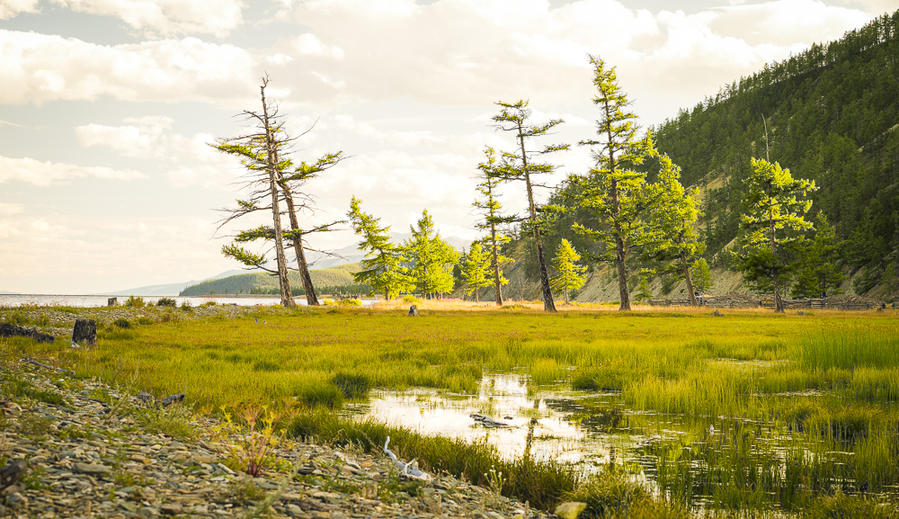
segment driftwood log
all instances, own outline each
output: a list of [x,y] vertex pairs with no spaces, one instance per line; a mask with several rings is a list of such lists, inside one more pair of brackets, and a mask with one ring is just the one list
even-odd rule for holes
[[32,338],[38,342],[53,343],[55,339],[52,335],[42,333],[33,328],[26,328],[8,323],[0,323],[0,337],[5,337],[20,336]]

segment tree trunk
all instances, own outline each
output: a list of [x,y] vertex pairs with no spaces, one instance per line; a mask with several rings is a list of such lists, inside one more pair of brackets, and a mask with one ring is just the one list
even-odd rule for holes
[[306,295],[307,304],[310,306],[319,306],[319,302],[312,282],[305,256],[302,237],[298,234],[300,230],[291,191],[286,186],[282,186],[285,195],[292,231],[294,232],[293,241],[300,277],[303,284]]
[[276,165],[274,161],[275,150],[273,132],[270,126],[264,91],[267,81],[260,86],[261,99],[263,108],[264,128],[266,135],[267,167],[269,178],[269,187],[271,191],[274,235],[281,304],[286,307],[291,307],[295,306],[291,293],[283,245],[283,239],[281,227]]
[[479,290],[476,288],[474,292],[475,294],[475,299],[476,303],[479,303]]
[[[776,313],[784,313],[784,307],[780,292],[779,268],[774,268],[773,284],[773,288]],[[769,208],[770,228],[770,243],[773,261],[777,262],[776,251],[776,226],[773,214],[773,210]]]
[[[619,311],[630,311],[631,309],[627,287],[626,256],[626,252],[618,219],[620,214],[617,183],[612,176],[611,194],[614,224],[613,231],[616,247],[616,265],[619,283],[620,304]],[[611,129],[611,125],[606,126],[608,142],[610,174],[613,174],[616,168],[616,163],[614,159],[613,145],[614,141]],[[612,116],[608,100],[604,104],[607,120],[611,120]]]
[[783,301],[781,297],[780,290],[780,281],[778,277],[775,277],[773,281],[775,308],[775,313],[784,313],[785,311]]
[[565,301],[566,305],[569,304],[570,304],[570,292],[569,290],[565,290]]
[[684,276],[691,306],[698,306],[694,290],[689,267],[683,254],[681,254],[681,262]]
[[627,286],[627,276],[625,260],[625,253],[623,243],[620,237],[616,234],[615,238],[616,242],[616,264],[619,284],[620,304],[619,311],[630,311],[631,309],[629,298],[629,294]]
[[503,301],[500,275],[500,270],[498,262],[498,247],[496,235],[495,223],[491,223],[491,232],[492,250],[494,273],[495,297],[496,306],[503,306]]
[[527,159],[521,125],[519,123],[519,137],[521,149],[523,169],[525,178],[529,207],[530,220],[533,226],[533,234],[537,251],[538,261],[540,272],[542,291],[544,303],[544,310],[550,312],[556,312],[550,285],[547,268],[544,259],[542,242],[538,226],[536,220],[536,209],[533,196],[533,189],[530,180],[527,164]]

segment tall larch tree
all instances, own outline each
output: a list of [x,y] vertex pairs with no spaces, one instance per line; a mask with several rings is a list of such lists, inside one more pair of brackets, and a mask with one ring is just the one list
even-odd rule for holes
[[380,219],[362,211],[360,201],[353,195],[348,215],[353,229],[356,234],[362,237],[358,248],[365,252],[365,257],[362,261],[362,270],[353,274],[355,282],[368,284],[374,293],[383,293],[387,302],[394,296],[413,287],[412,280],[407,269],[404,264],[407,260],[404,256],[402,247],[392,243],[389,238],[389,226],[381,226]]
[[433,220],[428,211],[424,210],[422,216],[417,223],[417,227],[410,227],[411,237],[404,245],[406,257],[410,264],[410,274],[416,289],[422,294],[427,297],[451,292],[454,288],[453,267],[458,261],[458,255],[451,245],[441,238],[435,230]]
[[528,217],[525,223],[534,238],[545,311],[556,312],[544,254],[538,215],[539,208],[535,200],[534,188],[539,186],[535,183],[535,177],[551,173],[557,168],[554,164],[540,160],[543,156],[570,148],[567,144],[558,144],[546,145],[537,149],[529,149],[534,139],[546,135],[554,128],[563,123],[563,119],[554,119],[542,124],[532,125],[529,121],[531,114],[527,101],[521,100],[514,103],[499,102],[495,103],[500,108],[499,113],[492,118],[497,129],[513,134],[516,141],[515,151],[502,153],[502,162],[495,170],[503,181],[520,181],[525,184],[528,204]]
[[752,159],[752,171],[747,180],[747,188],[743,200],[744,211],[741,216],[740,267],[745,279],[758,291],[768,291],[773,295],[776,312],[784,312],[782,294],[800,258],[798,247],[806,231],[812,229],[812,223],[804,219],[813,202],[807,198],[808,194],[816,189],[815,182],[803,179],[794,179],[788,169],[782,169],[779,163],[773,163],[760,159]]
[[[277,109],[267,101],[265,91],[269,80],[265,76],[260,86],[261,112],[246,110],[241,113],[256,124],[256,132],[251,134],[231,139],[223,139],[213,146],[221,151],[239,157],[252,176],[248,184],[256,189],[255,198],[269,197],[271,205],[267,208],[271,211],[272,221],[271,236],[276,254],[276,269],[266,267],[267,259],[264,254],[256,254],[239,245],[240,234],[235,243],[223,246],[222,250],[223,254],[236,259],[248,267],[261,269],[278,276],[279,282],[280,301],[283,306],[290,307],[295,305],[292,298],[285,255],[281,222],[281,193],[279,189],[280,173],[278,167],[278,135],[282,130],[282,125],[278,118]],[[239,206],[238,211],[245,210],[256,206],[255,201],[238,201]],[[254,234],[256,230],[243,231],[245,238]]]
[[509,282],[503,275],[502,265],[515,260],[505,256],[500,252],[503,244],[508,243],[511,238],[502,229],[516,219],[512,216],[505,216],[501,214],[502,205],[499,201],[497,191],[500,181],[500,175],[496,172],[497,164],[495,150],[489,147],[484,147],[485,160],[478,167],[483,176],[481,181],[476,188],[480,196],[472,205],[479,210],[482,220],[477,224],[477,228],[488,233],[482,240],[487,249],[490,257],[496,305],[503,306],[502,286]]
[[491,278],[491,258],[488,252],[482,246],[480,242],[473,242],[469,251],[462,260],[461,269],[462,278],[466,288],[466,294],[470,295],[474,293],[476,302],[479,302],[479,289],[493,285],[493,281]]
[[653,150],[651,136],[647,133],[643,138],[638,138],[638,129],[635,123],[636,115],[629,111],[627,97],[618,84],[614,68],[607,67],[601,59],[591,56],[590,62],[594,68],[594,84],[596,92],[593,102],[599,108],[600,116],[596,121],[597,139],[580,141],[580,145],[591,146],[596,166],[585,176],[572,179],[579,184],[580,205],[595,213],[597,225],[591,228],[578,223],[574,225],[575,231],[605,244],[605,251],[602,258],[613,262],[617,273],[621,311],[631,310],[627,283],[628,279],[627,261],[634,247],[643,245],[647,241],[646,218],[646,174],[636,169]]
[[570,302],[570,295],[571,291],[579,289],[584,285],[586,278],[585,274],[587,267],[578,263],[581,257],[567,239],[562,239],[553,260],[553,266],[557,273],[551,280],[553,287],[557,290],[561,290],[564,294],[566,304]]
[[694,284],[692,278],[691,267],[704,251],[704,245],[700,240],[696,228],[696,222],[700,215],[695,199],[697,193],[686,191],[680,181],[680,168],[672,162],[667,155],[661,155],[659,159],[660,165],[658,181],[650,185],[647,191],[649,216],[648,235],[650,241],[648,251],[656,259],[669,264],[669,272],[674,271],[680,279],[684,279],[691,306],[697,306]]

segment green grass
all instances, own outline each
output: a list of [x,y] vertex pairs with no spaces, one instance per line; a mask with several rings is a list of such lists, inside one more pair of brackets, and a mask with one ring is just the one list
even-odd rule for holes
[[[671,500],[691,505],[693,494],[710,495],[714,507],[799,510],[858,505],[855,500],[818,503],[836,488],[849,493],[877,491],[899,484],[899,407],[899,316],[894,313],[816,312],[816,316],[776,315],[767,312],[733,311],[720,318],[701,313],[618,313],[603,311],[571,311],[549,316],[526,308],[479,311],[426,309],[421,317],[409,319],[404,309],[333,308],[261,309],[234,313],[226,308],[209,308],[210,315],[172,321],[144,308],[129,316],[133,328],[103,327],[96,349],[77,350],[20,339],[0,340],[8,355],[42,357],[74,369],[79,376],[96,376],[157,394],[186,393],[188,403],[203,413],[250,404],[300,409],[300,417],[290,425],[291,434],[379,449],[388,433],[404,459],[417,458],[424,467],[456,474],[482,484],[490,468],[501,467],[508,478],[502,491],[547,508],[564,496],[574,496],[588,485],[560,466],[524,460],[506,461],[485,445],[467,445],[445,438],[424,438],[408,431],[338,419],[332,411],[346,400],[365,399],[370,389],[438,388],[453,393],[475,393],[484,373],[524,373],[531,384],[592,391],[618,391],[626,409],[682,415],[699,424],[682,444],[655,446],[650,454],[660,459],[658,482]],[[660,503],[644,500],[638,488],[593,485],[589,495],[607,495],[649,515]],[[597,517],[607,515],[600,499],[590,513]],[[722,434],[709,437],[702,434],[711,422]],[[786,453],[770,447],[786,443]],[[584,423],[598,421],[585,413]],[[656,513],[679,513],[677,507]]]

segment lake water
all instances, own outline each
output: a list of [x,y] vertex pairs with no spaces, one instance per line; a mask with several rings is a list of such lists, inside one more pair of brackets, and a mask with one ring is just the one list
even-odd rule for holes
[[[57,295],[35,294],[22,294],[8,295],[0,294],[0,307],[16,307],[25,305],[86,307],[102,307],[107,306],[108,297],[118,297],[118,304],[123,304],[129,296],[87,295]],[[280,301],[279,296],[251,295],[253,296],[218,296],[172,297],[179,306],[186,301],[192,306],[198,306],[208,302],[214,302],[220,305],[229,305],[250,306],[261,305],[265,306],[278,305]],[[142,296],[143,300],[154,305],[162,296]],[[306,302],[304,296],[294,298],[297,305],[305,306]],[[363,300],[363,306],[370,306],[375,300]]]

